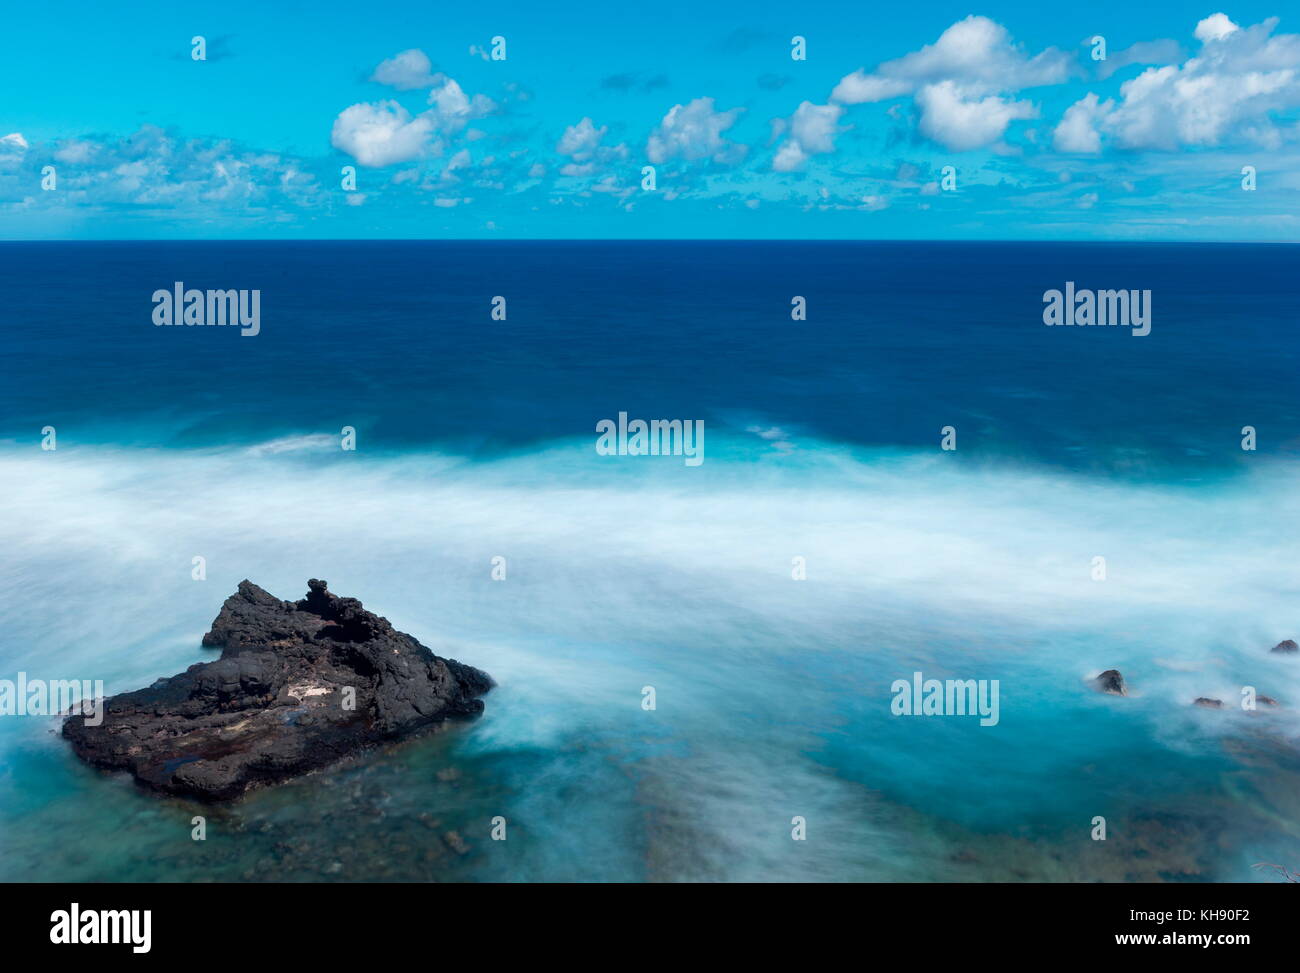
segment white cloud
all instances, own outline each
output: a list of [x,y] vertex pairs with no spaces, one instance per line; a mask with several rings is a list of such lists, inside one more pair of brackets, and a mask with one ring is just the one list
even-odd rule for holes
[[1221,40],[1239,29],[1237,25],[1231,21],[1229,17],[1222,13],[1216,13],[1198,22],[1194,32],[1195,38],[1203,42]]
[[973,91],[983,93],[1016,91],[1024,88],[1057,83],[1068,78],[1070,62],[1069,55],[1052,47],[1030,58],[1013,43],[1006,28],[986,17],[971,15],[946,29],[936,42],[901,58],[883,63],[870,76],[860,70],[843,79],[832,94],[832,99],[849,104],[880,100],[915,91],[926,85],[946,81],[956,82]]
[[455,80],[449,78],[430,92],[429,102],[435,123],[441,132],[451,134],[461,130],[471,121],[491,113],[496,108],[491,99],[481,94],[476,94],[470,99]]
[[992,94],[976,99],[970,97],[970,92],[950,80],[926,86],[917,92],[916,101],[921,110],[919,129],[923,134],[955,151],[975,149],[992,144],[1001,138],[1012,121],[1037,117],[1037,110],[1028,101],[1014,101]]
[[444,170],[444,176],[448,176],[460,169],[464,169],[469,167],[471,163],[471,155],[468,149],[462,149],[450,158]]
[[410,90],[431,87],[443,78],[441,74],[433,75],[431,61],[420,49],[409,49],[381,62],[372,75],[371,80],[401,90]]
[[561,166],[559,174],[572,177],[589,177],[603,173],[610,164],[627,157],[629,148],[623,143],[612,146],[601,144],[608,131],[606,126],[597,127],[589,117],[583,117],[577,124],[566,127],[556,146],[556,153],[569,157],[571,161]]
[[1036,117],[1033,105],[1006,97],[1025,88],[1060,83],[1068,78],[1072,66],[1068,54],[1051,47],[1031,57],[1013,42],[1006,28],[986,17],[972,15],[948,27],[935,43],[897,59],[882,63],[871,74],[860,69],[844,77],[832,92],[830,101],[848,105],[881,101],[905,95],[913,95],[921,112],[920,129],[926,136],[956,151],[987,146],[1001,139],[1012,120]]
[[781,172],[795,171],[801,168],[807,160],[807,156],[798,144],[791,140],[783,143],[779,148],[773,160],[773,170]]
[[446,147],[446,138],[463,131],[470,121],[490,113],[496,108],[491,99],[481,95],[467,96],[456,80],[444,77],[428,94],[428,110],[414,115],[395,100],[356,104],[344,110],[335,120],[331,135],[331,145],[351,155],[363,166],[380,167],[409,161],[428,155],[439,155]]
[[1054,146],[1058,151],[1070,153],[1095,154],[1101,152],[1101,137],[1097,128],[1098,120],[1112,109],[1113,103],[1109,101],[1101,103],[1095,94],[1091,93],[1068,108],[1053,133]]
[[380,167],[412,160],[430,151],[434,130],[434,121],[425,113],[414,117],[398,103],[390,100],[375,104],[365,103],[353,105],[341,112],[334,123],[331,135],[331,145],[350,155],[363,166]]
[[841,80],[831,92],[831,100],[847,104],[871,103],[888,99],[911,93],[915,89],[912,84],[903,80],[870,75],[859,69]]
[[574,157],[578,161],[583,161],[591,156],[608,130],[605,126],[597,128],[589,117],[584,117],[575,125],[566,128],[556,147],[558,153]]
[[[62,206],[69,202],[94,209],[116,205],[210,215],[215,211],[263,213],[281,207],[293,210],[321,202],[322,189],[312,176],[303,171],[302,161],[269,153],[245,150],[226,140],[181,139],[153,126],[144,126],[129,136],[117,139],[81,139],[30,146],[17,134],[0,139],[0,147],[26,150],[26,165],[36,166],[68,154],[69,148],[78,162],[59,169],[58,192],[34,194],[47,206]],[[0,174],[0,200],[11,200],[27,192],[14,182],[18,177]]]
[[1066,146],[1097,145],[1105,135],[1121,148],[1173,150],[1186,146],[1214,146],[1233,139],[1275,148],[1293,131],[1277,126],[1272,114],[1300,108],[1300,34],[1271,35],[1278,22],[1274,17],[1247,28],[1240,28],[1223,14],[1215,14],[1198,22],[1193,35],[1202,43],[1200,51],[1181,65],[1153,66],[1121,86],[1118,100],[1098,105],[1093,94],[1070,107],[1057,130]]
[[701,97],[693,100],[686,105],[679,104],[670,109],[654,132],[650,135],[646,150],[647,156],[652,163],[659,164],[678,157],[690,161],[708,158],[718,163],[731,164],[740,161],[748,147],[724,138],[722,134],[735,123],[743,109],[735,108],[725,111],[715,111],[712,97]]
[[842,106],[833,104],[818,105],[804,100],[787,122],[782,122],[773,130],[786,133],[786,138],[779,147],[773,161],[773,169],[780,172],[794,171],[801,168],[811,155],[834,152],[834,137],[839,132],[838,122],[844,110]]

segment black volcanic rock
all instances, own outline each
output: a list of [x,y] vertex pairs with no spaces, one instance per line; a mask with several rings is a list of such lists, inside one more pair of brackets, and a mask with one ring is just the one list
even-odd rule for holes
[[1294,640],[1288,639],[1279,643],[1269,651],[1273,653],[1286,654],[1293,654],[1300,650],[1300,648]]
[[493,686],[490,677],[478,669],[440,657],[352,599],[330,594],[324,581],[312,579],[306,599],[283,602],[245,579],[226,601],[202,644],[223,647],[222,656],[141,690],[105,699],[102,725],[89,727],[81,715],[67,718],[62,729],[78,756],[97,767],[130,771],[141,784],[165,792],[211,800],[232,799],[253,786],[272,784],[327,765],[368,746],[405,737],[454,717],[474,717],[483,711],[481,696]]
[[1198,697],[1194,702],[1195,706],[1206,708],[1220,709],[1223,705],[1222,700],[1204,697]]
[[1103,672],[1095,678],[1094,683],[1098,690],[1105,693],[1123,696],[1127,696],[1127,688],[1122,675],[1118,670],[1112,669]]

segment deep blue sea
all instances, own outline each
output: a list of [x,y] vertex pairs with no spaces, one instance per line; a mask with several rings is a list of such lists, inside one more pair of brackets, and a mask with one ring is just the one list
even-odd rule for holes
[[[75,761],[50,717],[0,717],[0,880],[494,880],[1275,881],[1257,862],[1300,867],[1300,663],[1268,649],[1300,635],[1300,337],[1300,247],[1244,244],[460,242],[0,243],[0,678],[103,679],[110,694],[140,687],[216,655],[198,641],[241,578],[294,599],[318,576],[440,653],[486,669],[497,680],[484,717],[214,809],[154,796]],[[1065,286],[1151,290],[1152,332],[1043,325],[1043,292]],[[155,327],[151,294],[185,286],[261,290],[260,335],[219,327]],[[917,671],[938,679],[998,680],[1001,719],[894,716],[891,685]],[[598,455],[596,423],[618,417],[704,421],[706,458]],[[1129,697],[1101,696],[1087,681],[1109,667],[1125,673]],[[1278,699],[1279,708],[1242,709],[1243,686]],[[193,816],[208,817],[206,841],[192,841]],[[507,819],[507,841],[490,840],[493,817]],[[791,320],[793,297],[806,298],[807,320]]]

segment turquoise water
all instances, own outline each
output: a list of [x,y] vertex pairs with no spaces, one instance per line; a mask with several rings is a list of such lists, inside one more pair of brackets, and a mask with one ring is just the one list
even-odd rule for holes
[[[104,678],[110,693],[137,687],[211,656],[198,642],[222,600],[245,574],[281,597],[298,597],[308,574],[325,578],[440,652],[481,666],[498,678],[484,718],[212,811],[151,796],[74,762],[49,719],[0,719],[3,878],[85,880],[641,880],[645,879],[994,880],[1253,879],[1252,862],[1297,860],[1295,710],[1250,714],[1234,708],[1243,684],[1287,702],[1300,698],[1300,666],[1266,652],[1294,624],[1295,576],[1282,573],[1300,517],[1292,466],[1282,460],[1208,484],[1143,486],[959,460],[954,454],[856,450],[796,437],[780,449],[759,436],[726,441],[687,479],[679,460],[649,458],[642,469],[595,455],[586,438],[488,461],[445,456],[346,454],[313,439],[223,450],[0,450],[0,475],[21,517],[3,523],[5,589],[29,592],[27,604],[6,614],[5,666],[65,678]],[[891,716],[891,682],[920,668],[928,677],[1000,680],[1000,722]],[[1124,700],[1092,693],[1085,678],[1107,666],[1123,670],[1134,694]],[[208,815],[207,841],[191,841],[191,816]],[[1200,694],[1225,699],[1223,712],[1190,707]],[[1090,580],[1091,557],[1107,556],[1108,580]],[[207,557],[207,581],[190,579],[193,555]],[[1107,841],[1090,840],[1093,816],[1107,818]],[[507,580],[490,580],[493,556],[507,557]],[[790,840],[793,816],[806,818],[808,841]],[[507,841],[489,839],[495,816],[507,819]],[[792,557],[806,558],[807,580],[792,580]],[[643,686],[656,687],[656,710],[641,709]]]

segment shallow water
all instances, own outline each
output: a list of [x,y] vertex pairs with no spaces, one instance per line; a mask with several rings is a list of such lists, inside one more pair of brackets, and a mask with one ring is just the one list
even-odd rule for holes
[[[299,450],[2,452],[0,474],[22,516],[3,525],[7,591],[39,581],[27,610],[6,613],[5,666],[55,678],[103,678],[110,693],[138,687],[214,654],[197,644],[220,602],[245,574],[281,597],[299,597],[304,565],[435,649],[488,670],[498,681],[481,719],[252,797],[210,815],[207,841],[190,841],[191,804],[140,794],[129,781],[80,767],[45,719],[1,720],[5,877],[100,879],[815,879],[1251,879],[1251,863],[1300,856],[1290,809],[1300,783],[1295,710],[1247,713],[1236,706],[1245,684],[1286,702],[1300,698],[1300,667],[1266,651],[1294,619],[1295,579],[1282,573],[1300,517],[1289,463],[1195,487],[1118,486],[1060,474],[964,464],[952,456],[861,452],[805,440],[788,452],[758,438],[725,444],[691,480],[662,463],[633,478],[581,441],[491,461],[401,456],[365,460],[306,442]],[[1000,719],[893,716],[891,682],[920,670],[928,677],[999,680]],[[1096,695],[1084,680],[1109,666],[1125,672],[1132,697]],[[208,558],[207,581],[190,579],[192,553]],[[1093,553],[1106,552],[1108,579],[1091,580]],[[1225,699],[1221,712],[1190,707],[1200,694]],[[491,557],[507,557],[507,580],[491,581]],[[805,817],[809,840],[790,841],[793,816]],[[507,841],[489,840],[493,817],[507,819]],[[1107,818],[1107,841],[1090,840],[1095,815]],[[792,580],[792,557],[806,558],[807,580]],[[656,709],[641,708],[644,686],[655,687]]]

